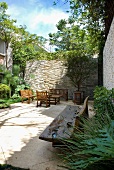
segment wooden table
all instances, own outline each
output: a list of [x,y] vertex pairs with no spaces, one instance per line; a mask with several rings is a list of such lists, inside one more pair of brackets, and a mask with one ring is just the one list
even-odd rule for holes
[[55,88],[57,89],[49,89],[50,93],[58,95],[62,95],[60,96],[65,99],[67,102],[68,100],[68,89],[59,89]]
[[75,124],[77,113],[79,112],[79,108],[78,106],[74,106],[68,105],[52,122],[43,132],[39,137],[39,139],[41,139],[47,141],[52,142],[52,144],[57,143],[62,138],[70,138],[70,137],[73,132]]
[[57,103],[60,103],[60,99],[61,95],[57,94],[50,94],[50,103],[54,101],[55,106]]

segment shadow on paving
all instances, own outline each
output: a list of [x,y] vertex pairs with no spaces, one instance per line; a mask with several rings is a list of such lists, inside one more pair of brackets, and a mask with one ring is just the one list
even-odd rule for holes
[[41,141],[38,137],[38,136],[29,140],[29,142],[20,150],[22,151],[16,151],[8,158],[7,163],[13,165],[13,166],[17,166],[23,168],[29,168],[31,170],[58,170],[58,169],[62,170],[63,168],[58,167],[58,165],[61,165],[61,161],[57,155],[59,154],[59,150],[55,148],[53,148],[51,143],[49,142]]
[[60,168],[56,165],[61,165],[61,161],[57,155],[60,151],[52,147],[52,143],[44,141],[39,139],[39,136],[44,129],[48,126],[57,115],[64,110],[67,104],[75,105],[71,102],[61,102],[61,104],[55,105],[50,105],[52,106],[48,108],[42,107],[36,107],[36,103],[26,104],[24,104],[20,103],[19,106],[0,113],[0,138],[1,136],[0,145],[1,148],[0,153],[0,164],[4,163],[6,159],[8,164],[10,164],[17,167],[24,168],[28,168],[31,170],[61,170],[64,168]]
[[57,167],[60,163],[59,159],[57,156],[57,149],[53,148],[51,143],[44,141],[43,141],[39,139],[39,135],[52,121],[66,106],[67,105],[60,105],[52,106],[49,108],[38,108],[33,104],[27,105],[29,104],[23,105],[22,103],[22,107],[6,110],[3,112],[1,112],[0,123],[1,124],[0,131],[1,140],[0,141],[1,150],[0,155],[0,164],[6,163],[4,162],[7,161],[7,164],[18,167],[23,168],[30,168],[30,170],[54,170],[58,169]]

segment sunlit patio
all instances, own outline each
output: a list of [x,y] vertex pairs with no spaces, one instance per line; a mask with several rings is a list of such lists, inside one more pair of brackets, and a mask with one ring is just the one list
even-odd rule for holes
[[6,162],[9,164],[23,168],[29,168],[34,170],[39,168],[41,170],[48,168],[48,167],[53,169],[53,168],[57,167],[58,164],[60,164],[59,160],[55,152],[57,152],[57,149],[53,148],[51,143],[43,141],[38,138],[40,133],[49,125],[52,121],[66,106],[66,104],[73,104],[71,100],[70,102],[61,102],[60,104],[56,105],[50,105],[52,106],[47,108],[45,107],[36,107],[36,102],[30,103],[31,104],[23,103],[19,103],[13,104],[11,108],[9,109],[4,110],[0,110],[0,136],[1,140],[0,141],[0,164],[2,164]]

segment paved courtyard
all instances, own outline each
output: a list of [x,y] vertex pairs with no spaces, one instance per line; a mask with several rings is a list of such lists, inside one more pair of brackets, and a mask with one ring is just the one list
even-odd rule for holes
[[[49,142],[43,141],[39,139],[39,135],[51,122],[62,110],[64,110],[67,104],[70,104],[75,105],[70,101],[66,102],[62,101],[60,104],[56,105],[50,105],[52,106],[48,108],[42,107],[36,107],[36,102],[30,103],[31,104],[24,103],[20,103],[12,104],[11,108],[3,110],[2,108],[0,111],[0,164],[6,163],[15,166],[23,168],[28,168],[31,170],[61,170],[63,169],[57,166],[61,164],[61,162],[57,156],[58,150],[55,148],[53,148],[51,143]],[[91,111],[91,105],[89,105],[90,109]]]

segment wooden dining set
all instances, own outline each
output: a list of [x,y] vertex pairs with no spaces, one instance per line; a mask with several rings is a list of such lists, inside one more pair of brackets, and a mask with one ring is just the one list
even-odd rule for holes
[[68,89],[49,89],[49,91],[45,90],[46,91],[42,91],[36,90],[36,94],[33,94],[32,90],[28,89],[24,89],[26,90],[20,90],[20,93],[22,102],[25,100],[23,99],[27,99],[27,103],[29,104],[31,100],[35,99],[35,97],[37,102],[36,106],[39,107],[37,106],[42,106],[42,104],[45,104],[46,107],[48,107],[51,105],[49,104],[53,104],[57,105],[55,104],[60,103],[60,99],[63,98],[66,100],[64,101],[68,101]]

